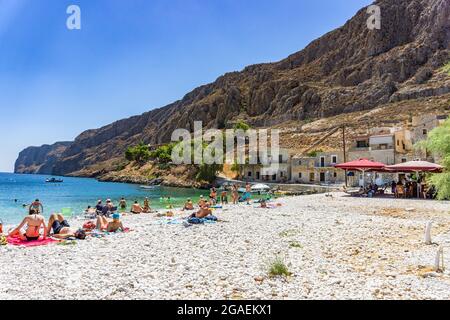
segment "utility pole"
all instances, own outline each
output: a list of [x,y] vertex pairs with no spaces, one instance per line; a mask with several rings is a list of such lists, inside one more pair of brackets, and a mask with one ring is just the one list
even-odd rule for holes
[[[346,144],[346,142],[345,131],[346,127],[344,123],[342,126],[342,133],[343,145],[343,149],[344,163],[348,162],[347,161]],[[345,187],[348,187],[348,181],[347,170],[345,170]]]

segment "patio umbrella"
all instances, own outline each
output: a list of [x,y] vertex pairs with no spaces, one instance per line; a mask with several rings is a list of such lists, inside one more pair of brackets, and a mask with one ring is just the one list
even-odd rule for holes
[[251,187],[252,192],[253,191],[261,191],[270,190],[270,187],[264,184],[257,184]]
[[[389,166],[386,166],[386,169],[392,172],[412,172],[416,173],[417,178],[420,172],[442,172],[443,167],[437,164],[425,161],[410,161],[407,162]],[[420,199],[420,186],[421,185],[417,184],[417,195]]]
[[385,166],[386,166],[384,163],[372,161],[367,159],[361,159],[353,161],[336,165],[335,166],[335,167],[340,169],[353,171],[355,170],[362,171],[363,175],[363,187],[365,187],[365,172],[368,171],[384,170]]

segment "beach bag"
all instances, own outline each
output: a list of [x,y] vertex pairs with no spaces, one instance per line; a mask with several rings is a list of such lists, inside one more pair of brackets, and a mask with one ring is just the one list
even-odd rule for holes
[[83,229],[89,231],[93,230],[97,227],[96,226],[92,221],[89,221],[83,224]]
[[0,245],[6,245],[8,244],[6,236],[2,235],[0,237]]

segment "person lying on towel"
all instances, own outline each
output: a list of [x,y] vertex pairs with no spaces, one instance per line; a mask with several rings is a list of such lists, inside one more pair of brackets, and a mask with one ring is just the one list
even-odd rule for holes
[[69,224],[61,214],[52,214],[49,219],[47,231],[48,229],[48,234],[50,234],[53,228],[53,238],[64,239],[73,237],[75,238],[83,240],[86,238],[86,233],[81,229],[77,229],[71,228]]
[[107,219],[103,216],[99,216],[97,219],[97,229],[101,231],[114,232],[121,230],[121,231],[125,231],[125,229],[121,221],[120,220],[120,214],[115,212],[112,216],[112,221]]
[[[47,235],[47,230],[45,224],[45,218],[33,209],[29,210],[29,216],[25,217],[19,226],[10,232],[9,235],[10,237],[14,237],[18,236],[21,240],[26,241],[34,241],[39,240],[40,236],[40,230],[42,226],[44,230],[43,235],[43,239],[46,239]],[[26,231],[21,229],[26,226]]]

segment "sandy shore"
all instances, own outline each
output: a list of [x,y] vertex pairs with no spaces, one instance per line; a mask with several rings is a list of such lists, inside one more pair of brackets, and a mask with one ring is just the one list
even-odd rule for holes
[[[332,199],[322,194],[281,199],[283,206],[277,209],[259,209],[244,205],[227,207],[216,211],[217,216],[227,222],[189,227],[161,224],[160,219],[150,215],[125,217],[124,222],[133,232],[86,240],[73,245],[54,245],[34,248],[0,247],[0,299],[235,299],[450,299],[450,270],[440,274],[431,271],[438,245],[424,245],[424,227],[427,221],[434,220],[433,241],[444,246],[446,265],[450,267],[450,203],[429,201],[349,198],[339,193],[334,193]],[[267,273],[268,265],[277,257],[283,258],[293,276],[272,278]]]

